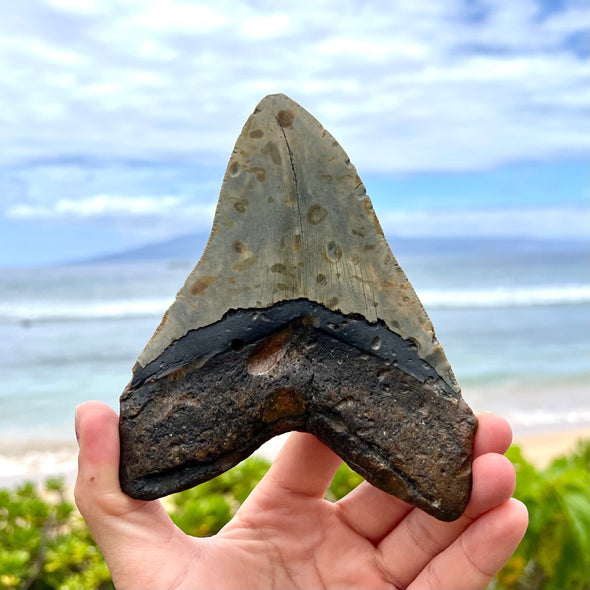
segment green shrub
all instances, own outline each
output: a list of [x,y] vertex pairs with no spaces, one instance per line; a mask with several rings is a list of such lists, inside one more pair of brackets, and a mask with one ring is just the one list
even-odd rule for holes
[[350,469],[347,465],[343,463],[338,470],[326,494],[326,498],[331,501],[336,501],[342,498],[363,481],[363,478],[355,472]]
[[520,448],[512,446],[507,454],[515,466],[517,473],[516,497],[525,503],[529,511],[530,523],[525,537],[514,555],[496,578],[495,587],[509,589],[590,589],[590,441],[582,441],[572,454],[553,460],[546,469],[537,471],[522,455]]
[[19,588],[25,590],[72,589],[91,588],[102,590],[113,588],[108,569],[87,528],[72,504],[65,497],[63,481],[52,479],[47,481],[44,488],[40,490],[33,484],[27,483],[13,490],[0,490],[0,588],[10,590]]
[[[512,447],[507,454],[517,469],[518,478],[515,496],[525,502],[530,512],[530,525],[525,538],[512,558],[491,584],[490,588],[523,590],[560,588],[581,589],[590,587],[590,441],[585,441],[573,454],[554,460],[546,469],[539,471],[523,458],[519,447]],[[63,481],[50,479],[42,490],[29,483],[14,490],[0,490],[0,587],[9,590],[95,589],[104,590],[113,588],[107,567],[83,520],[70,502],[66,500]],[[166,506],[173,520],[187,533],[198,536],[213,535],[226,524],[268,469],[269,463],[257,458],[250,458],[238,466],[205,484],[172,496],[166,500]],[[344,465],[338,471],[326,496],[331,501],[339,500],[363,480]]]
[[195,536],[209,536],[218,532],[231,518],[269,468],[269,462],[256,457],[251,457],[239,465],[210,481],[196,487],[174,495],[166,502],[167,509],[173,521],[186,533]]

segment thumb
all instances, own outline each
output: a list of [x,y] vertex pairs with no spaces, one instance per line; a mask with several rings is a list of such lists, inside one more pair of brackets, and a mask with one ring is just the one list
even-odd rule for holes
[[76,502],[83,515],[87,515],[92,522],[101,512],[113,513],[126,511],[133,504],[127,500],[120,488],[118,475],[119,457],[118,417],[110,407],[99,402],[86,402],[76,408],[75,420],[76,436],[79,444],[78,473],[75,490]]
[[74,492],[77,505],[108,564],[114,579],[119,568],[124,567],[128,569],[132,560],[129,554],[130,548],[139,553],[143,550],[148,553],[150,548],[177,536],[179,532],[158,501],[149,502],[132,499],[122,492],[119,481],[119,443],[118,416],[108,405],[98,402],[86,402],[76,408],[76,433],[79,445],[78,474]]

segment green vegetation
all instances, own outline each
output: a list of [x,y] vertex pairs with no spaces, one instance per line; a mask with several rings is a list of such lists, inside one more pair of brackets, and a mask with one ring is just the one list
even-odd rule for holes
[[555,459],[545,470],[538,470],[525,459],[518,447],[511,447],[507,455],[516,467],[517,477],[516,497],[525,503],[529,511],[530,524],[525,537],[515,554],[496,578],[494,588],[519,590],[528,588],[541,590],[560,589],[590,589],[590,441],[579,442],[576,451],[569,455]]
[[[519,448],[513,446],[507,454],[517,468],[518,480],[516,494],[529,508],[531,522],[526,536],[516,553],[489,587],[495,589],[545,589],[558,588],[581,589],[590,587],[590,441],[585,441],[569,456],[556,459],[545,470],[537,470],[523,458]],[[28,483],[14,490],[0,490],[0,587],[9,590],[91,589],[104,590],[113,588],[109,573],[100,553],[83,521],[65,494],[63,482],[50,479],[42,489]],[[250,458],[235,468],[207,483],[169,498],[165,503],[174,521],[189,534],[201,536],[215,535],[235,513],[268,468],[268,463],[258,458]],[[327,494],[328,499],[334,501],[342,497],[363,480],[346,466],[341,466]]]
[[95,589],[104,590],[113,588],[108,569],[84,522],[72,505],[65,497],[63,482],[55,479],[47,481],[44,490],[39,490],[32,484],[28,483],[14,490],[0,490],[0,588],[29,590],[70,589]]
[[262,459],[255,457],[251,457],[239,465],[210,481],[188,490],[171,496],[166,502],[167,509],[173,521],[186,533],[195,536],[209,536],[217,533],[231,518],[269,468],[269,463]]

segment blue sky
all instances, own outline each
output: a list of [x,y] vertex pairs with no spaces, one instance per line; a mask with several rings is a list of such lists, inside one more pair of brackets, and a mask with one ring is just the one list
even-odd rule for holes
[[399,2],[323,1],[301,0],[294,6],[263,0],[191,2],[60,0],[24,0],[3,8],[0,34],[0,266],[37,265],[93,256],[195,231],[208,232],[226,163],[241,127],[259,100],[268,93],[285,92],[307,109],[341,142],[364,180],[386,233],[401,235],[513,235],[587,238],[590,233],[590,177],[588,159],[590,144],[590,11],[586,1],[475,1],[403,0]]

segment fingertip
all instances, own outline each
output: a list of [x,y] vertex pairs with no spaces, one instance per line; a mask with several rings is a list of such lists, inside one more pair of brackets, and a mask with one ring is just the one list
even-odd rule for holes
[[86,425],[90,421],[101,421],[105,420],[118,422],[118,414],[109,406],[102,402],[92,400],[84,402],[78,405],[75,410],[75,422],[78,430],[83,419]]
[[521,501],[515,498],[511,498],[509,501],[513,515],[513,519],[516,529],[520,528],[521,533],[520,540],[524,537],[529,523],[529,515],[527,506]]
[[488,453],[505,453],[511,444],[513,435],[511,426],[506,419],[496,414],[489,412],[484,412],[477,415],[478,421],[478,428],[474,440],[473,449],[473,453],[475,457]]
[[528,522],[528,515],[525,505],[511,497],[505,502],[483,515],[470,525],[462,536],[462,541],[457,547],[461,549],[463,565],[459,568],[462,574],[462,581],[469,580],[469,585],[462,586],[467,588],[478,587],[484,588],[495,574],[500,570],[517,548],[525,534]]
[[473,475],[473,486],[470,501],[465,514],[472,519],[506,502],[514,492],[516,481],[515,469],[509,460],[503,455],[495,453],[487,453],[478,457],[474,460],[472,469]]
[[499,539],[504,545],[504,551],[505,555],[503,561],[507,560],[517,548],[526,533],[529,521],[527,508],[524,503],[514,498],[510,498],[505,502],[497,507],[488,514],[484,515],[481,520],[488,519],[489,524],[493,518],[496,521],[495,526],[495,537]]
[[78,405],[75,410],[75,414],[79,419],[82,415],[86,416],[89,414],[105,415],[109,415],[118,418],[117,413],[110,406],[105,403],[99,401],[93,400],[89,400],[91,401],[86,401]]
[[292,432],[268,472],[268,479],[287,491],[313,496],[323,497],[342,461],[333,451],[311,434],[299,432]]
[[474,462],[475,468],[477,473],[476,477],[481,474],[482,479],[488,478],[490,485],[494,483],[502,482],[504,486],[509,492],[509,496],[513,494],[516,483],[516,472],[514,466],[511,462],[505,455],[498,453],[487,453],[478,457]]
[[96,505],[101,497],[114,492],[122,494],[119,482],[119,450],[118,417],[115,411],[107,405],[100,402],[90,401],[79,405],[76,409],[75,416],[75,421],[79,447],[78,464],[78,473],[75,491],[76,502],[83,515],[86,507]]
[[80,453],[85,461],[97,464],[110,464],[116,461],[118,467],[119,451],[118,416],[114,410],[104,403],[93,401],[80,404],[76,409],[78,440],[80,447]]

